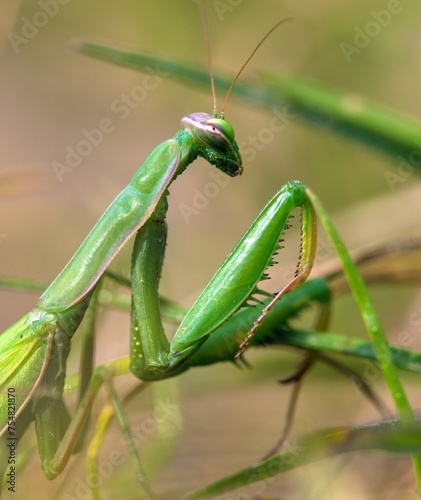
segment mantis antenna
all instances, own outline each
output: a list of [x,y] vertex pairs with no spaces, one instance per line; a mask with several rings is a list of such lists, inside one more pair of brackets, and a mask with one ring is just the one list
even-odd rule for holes
[[[203,27],[204,35],[208,57],[208,63],[213,101],[213,116],[217,118],[217,108],[215,87],[213,69],[211,55],[210,39],[206,9],[204,0],[196,0],[200,7]],[[221,109],[220,118],[223,119],[228,98],[234,86],[242,72],[260,47],[269,36],[274,31],[282,24],[286,22],[293,21],[294,19],[290,17],[286,17],[278,22],[266,33],[253,50],[241,67],[234,78],[228,90],[224,99],[222,108]]]
[[275,24],[263,37],[253,50],[241,67],[234,78],[226,94],[221,110],[221,118],[223,118],[228,98],[233,88],[239,77],[249,62],[260,47],[273,31],[286,22],[293,21],[293,18],[289,17],[283,19]]
[[[213,74],[213,68],[212,63],[208,19],[206,13],[206,8],[204,0],[198,0],[198,2],[202,16],[203,31],[206,45],[206,50],[208,54],[208,61],[209,73],[211,84],[213,104],[213,116],[217,117],[216,95],[215,88],[215,80]],[[263,43],[269,36],[272,33],[282,24],[295,20],[291,17],[287,17],[279,21],[268,31],[252,51],[235,76],[225,96],[224,102],[221,109],[220,118],[224,118],[225,109],[227,105],[228,99],[234,86],[244,69],[250,61],[250,60],[254,55]]]
[[217,115],[217,107],[215,85],[214,80],[212,60],[211,59],[211,51],[209,30],[207,17],[205,4],[203,0],[198,1],[200,7],[202,20],[203,29],[206,47],[208,59],[208,65],[211,83],[212,96],[213,100],[213,116],[216,117]]

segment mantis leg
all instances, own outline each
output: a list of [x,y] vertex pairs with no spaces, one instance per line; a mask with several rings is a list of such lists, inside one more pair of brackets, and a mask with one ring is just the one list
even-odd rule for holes
[[[43,470],[48,479],[52,479],[61,473],[73,453],[81,447],[92,405],[99,389],[104,386],[129,449],[134,459],[138,475],[138,479],[149,499],[153,497],[145,478],[138,454],[127,423],[124,412],[112,383],[114,375],[122,370],[118,362],[106,366],[98,366],[93,370],[94,331],[97,301],[100,289],[100,285],[93,294],[85,319],[85,332],[83,345],[79,400],[75,415],[71,418],[63,399],[65,369],[66,361],[70,345],[66,343],[61,343],[58,335],[54,338],[51,355],[45,375],[32,402],[25,409],[28,413],[27,418],[19,418],[17,423],[29,421],[31,417],[35,420],[38,445]],[[128,367],[126,362],[123,369]],[[97,484],[93,480],[90,484]]]
[[[246,305],[254,295],[262,292],[258,287],[258,282],[265,278],[265,270],[274,263],[273,258],[279,248],[279,240],[286,225],[288,216],[296,208],[302,208],[301,231],[301,251],[295,275],[267,305],[251,327],[236,356],[240,356],[260,326],[281,297],[296,288],[305,281],[310,273],[314,261],[316,244],[316,211],[335,246],[343,265],[344,270],[378,355],[383,373],[395,400],[395,404],[403,420],[412,421],[413,415],[405,393],[393,365],[389,348],[380,323],[362,280],[336,230],[316,196],[299,181],[286,184],[269,202],[249,228],[183,319],[168,350],[168,342],[165,337],[158,309],[158,282],[162,266],[162,259],[165,242],[166,228],[162,219],[151,220],[146,233],[139,232],[137,238],[139,245],[135,247],[133,262],[133,281],[137,281],[139,298],[146,299],[134,319],[132,334],[135,356],[132,360],[133,373],[141,378],[153,380],[166,377],[188,368],[190,358],[195,355],[215,330]],[[382,353],[387,353],[386,359],[381,359]],[[154,263],[148,267],[147,262]]]
[[[112,366],[96,366],[84,396],[60,441],[52,441],[48,433],[62,415],[57,413],[57,405],[55,408],[56,414],[41,412],[37,418],[37,435],[43,471],[48,478],[52,479],[61,473],[71,456],[89,415],[93,402],[97,393],[102,386],[106,388],[117,419],[131,453],[134,456],[138,474],[138,479],[150,499],[154,497],[147,483],[133,439],[125,415],[113,386],[112,379],[115,374]],[[117,372],[120,368],[116,364],[114,368]],[[64,401],[60,404],[64,406]]]
[[144,380],[162,379],[189,368],[188,360],[197,352],[212,333],[257,294],[269,295],[258,288],[258,283],[265,278],[266,269],[274,264],[273,257],[280,248],[279,241],[283,232],[288,225],[287,220],[293,210],[302,208],[300,255],[295,275],[265,307],[251,328],[248,336],[240,347],[241,354],[262,322],[281,297],[304,282],[310,273],[314,259],[316,244],[316,222],[313,208],[308,198],[305,186],[296,180],[287,184],[273,197],[249,228],[214,276],[182,321],[171,344],[166,339],[159,312],[158,283],[161,272],[166,233],[166,226],[162,216],[150,221],[138,232],[134,247],[132,265],[133,314],[132,323],[131,369],[135,375]]
[[[389,388],[402,422],[407,423],[413,422],[414,418],[404,390],[399,379],[394,362],[381,325],[373,306],[362,278],[350,257],[348,252],[329,217],[316,196],[306,187],[306,198],[314,207],[334,245],[340,259],[349,285],[364,321],[377,355],[377,359]],[[185,498],[201,498],[212,497],[256,481],[262,481],[271,476],[281,472],[281,468],[273,467],[273,473],[258,472],[258,466],[254,465],[229,477],[223,478],[212,484],[191,493]],[[300,463],[300,459],[292,458],[290,462],[280,455],[278,465],[289,463]],[[414,467],[419,477],[420,461],[418,456],[413,456]],[[271,471],[270,462],[262,461],[262,470]],[[318,441],[318,447],[322,449],[323,443]],[[322,354],[317,356],[326,361]],[[328,435],[323,441],[328,442]]]

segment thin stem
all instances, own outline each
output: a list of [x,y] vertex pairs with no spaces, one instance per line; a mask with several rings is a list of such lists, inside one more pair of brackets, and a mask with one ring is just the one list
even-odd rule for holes
[[[393,361],[393,357],[387,339],[364,282],[331,220],[316,195],[307,188],[307,193],[325,229],[332,241],[343,265],[344,272],[355,300],[360,310],[374,349],[376,353],[378,363],[391,395],[393,399],[400,418],[403,423],[413,423],[415,419],[412,409],[398,375],[397,369]],[[417,477],[419,489],[421,486],[421,457],[417,456],[413,456],[413,462]]]

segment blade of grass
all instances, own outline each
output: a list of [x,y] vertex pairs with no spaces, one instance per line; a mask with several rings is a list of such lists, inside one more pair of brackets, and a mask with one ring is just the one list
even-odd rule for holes
[[395,420],[353,428],[347,427],[328,429],[305,436],[297,440],[297,445],[293,448],[218,480],[211,484],[187,494],[184,498],[190,500],[209,498],[258,482],[264,481],[276,475],[316,461],[324,458],[358,450],[382,450],[397,453],[404,453],[421,454],[421,426],[419,422],[411,425],[400,425]]
[[[335,228],[332,221],[316,195],[307,188],[307,193],[323,226],[334,245],[342,263],[343,269],[354,298],[361,312],[362,317],[377,357],[378,363],[402,422],[412,424],[415,419],[413,412],[398,374],[387,339],[375,309],[363,280],[347,249]],[[421,456],[414,455],[412,458],[418,483],[418,488],[421,489]]]
[[[271,109],[285,106],[289,114],[294,115],[305,123],[318,126],[352,139],[393,157],[394,163],[398,166],[407,161],[411,168],[420,168],[419,162],[411,162],[411,154],[418,150],[421,143],[421,121],[396,112],[349,91],[340,91],[320,82],[299,76],[268,72],[263,72],[261,81],[250,83],[241,80],[234,86],[232,94],[252,104]],[[139,53],[115,46],[82,38],[72,43],[73,48],[86,55],[121,66],[143,71],[156,68],[181,82],[195,85],[209,92],[209,79],[208,70],[203,70],[196,67],[162,58]],[[233,78],[215,75],[215,87],[225,93]]]

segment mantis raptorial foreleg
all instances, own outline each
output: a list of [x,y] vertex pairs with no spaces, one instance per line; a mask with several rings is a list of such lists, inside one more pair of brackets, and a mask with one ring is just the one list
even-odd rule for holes
[[279,239],[286,226],[288,217],[293,210],[300,207],[303,211],[302,222],[302,240],[301,253],[295,276],[291,280],[273,299],[263,310],[240,349],[239,354],[243,351],[257,327],[280,297],[303,282],[310,272],[315,251],[316,239],[316,224],[312,207],[306,196],[305,188],[300,182],[292,182],[285,185],[269,202],[241,239],[214,276],[182,321],[170,345],[165,336],[159,314],[157,286],[162,264],[161,256],[165,240],[165,226],[163,221],[153,221],[137,236],[133,254],[133,288],[143,300],[133,305],[132,313],[133,323],[132,330],[131,369],[140,379],[150,379],[166,377],[182,368],[212,333],[259,291],[258,284],[264,277],[265,270],[273,264],[273,257],[279,248]]

